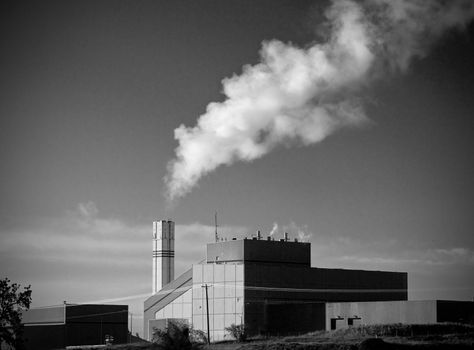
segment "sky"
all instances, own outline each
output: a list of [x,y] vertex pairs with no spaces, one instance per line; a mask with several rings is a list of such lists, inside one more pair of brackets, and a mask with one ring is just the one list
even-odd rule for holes
[[[247,237],[259,230],[281,236],[284,232],[312,243],[312,266],[408,272],[409,300],[438,299],[471,300],[474,296],[474,167],[472,159],[474,124],[474,28],[472,12],[463,11],[462,25],[439,21],[431,32],[416,33],[415,21],[402,22],[400,33],[390,26],[379,32],[379,41],[389,40],[387,46],[365,45],[359,25],[365,15],[350,1],[309,1],[271,0],[128,1],[4,1],[0,6],[0,167],[0,276],[32,287],[33,306],[89,302],[129,303],[137,332],[141,330],[143,301],[151,292],[152,220],[171,219],[176,222],[176,277],[205,256],[205,245],[214,239],[214,214],[217,210],[220,237]],[[405,38],[412,28],[416,35],[406,48],[396,35]],[[295,76],[288,67],[302,68]]]

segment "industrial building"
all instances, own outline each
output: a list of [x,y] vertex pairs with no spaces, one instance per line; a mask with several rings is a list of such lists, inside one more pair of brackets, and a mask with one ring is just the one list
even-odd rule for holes
[[24,331],[25,345],[27,350],[45,350],[63,348],[67,346],[82,345],[96,345],[105,343],[107,338],[115,343],[128,343],[128,305],[107,305],[85,304],[68,304],[64,303],[64,305],[36,308],[32,308],[22,313],[22,322],[24,326]]
[[[209,333],[212,341],[230,338],[225,328],[233,324],[245,324],[250,334],[284,334],[336,328],[348,323],[350,318],[353,324],[370,320],[363,311],[372,312],[369,306],[364,308],[365,302],[378,307],[374,302],[407,302],[407,272],[396,272],[317,268],[311,266],[311,243],[290,241],[287,234],[281,239],[276,240],[272,237],[263,238],[260,233],[249,239],[224,241],[208,244],[206,261],[195,264],[187,271],[175,279],[167,279],[175,272],[166,270],[173,266],[174,246],[174,223],[170,221],[158,221],[153,224],[153,286],[154,294],[144,302],[144,337],[151,340],[153,328],[159,328],[171,321],[179,321],[191,324],[196,329],[206,332],[209,315]],[[395,321],[402,322],[404,316],[401,310]],[[164,285],[155,284],[161,280]]]
[[424,300],[419,301],[397,301],[375,302],[326,303],[325,307],[326,323],[326,329],[334,329],[363,324],[367,325],[400,323],[405,324],[432,324],[441,322],[474,323],[474,302],[468,301]]

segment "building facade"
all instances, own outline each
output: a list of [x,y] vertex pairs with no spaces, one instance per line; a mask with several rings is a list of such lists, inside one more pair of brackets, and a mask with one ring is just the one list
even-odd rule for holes
[[[371,271],[311,268],[311,244],[288,240],[287,236],[282,240],[263,239],[258,235],[252,239],[234,240],[207,244],[207,257],[204,262],[197,264],[146,300],[144,306],[144,331],[146,339],[151,339],[153,329],[165,324],[164,320],[170,319],[190,324],[196,329],[208,332],[207,319],[209,315],[209,331],[211,340],[215,341],[230,338],[225,328],[233,324],[245,324],[250,334],[279,334],[309,331],[326,328],[325,320],[326,316],[325,302],[397,301],[407,300],[407,274],[402,272]],[[295,319],[289,327],[287,320]]]

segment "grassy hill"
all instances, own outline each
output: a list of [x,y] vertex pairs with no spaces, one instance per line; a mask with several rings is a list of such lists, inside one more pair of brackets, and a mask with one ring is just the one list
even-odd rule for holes
[[[433,349],[441,350],[448,349],[461,350],[474,349],[474,325],[466,325],[445,323],[447,324],[417,325],[404,325],[400,324],[364,326],[356,327],[334,331],[320,331],[297,336],[279,337],[256,337],[244,343],[230,342],[222,342],[209,345],[199,344],[193,344],[192,349],[211,350],[261,350],[265,349],[274,350],[368,350],[376,349],[381,350],[385,349],[394,350],[410,350]],[[144,343],[117,345],[107,348],[113,350],[157,350],[180,349],[180,347],[165,347],[158,344]]]

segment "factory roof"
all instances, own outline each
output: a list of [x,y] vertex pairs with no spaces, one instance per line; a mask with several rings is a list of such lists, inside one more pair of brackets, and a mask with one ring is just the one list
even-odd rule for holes
[[305,243],[296,241],[282,240],[272,240],[270,236],[269,239],[257,239],[259,238],[226,241],[207,244],[207,263],[263,263],[306,266],[311,266],[311,252],[310,243]]

